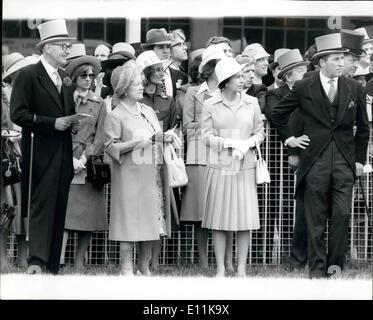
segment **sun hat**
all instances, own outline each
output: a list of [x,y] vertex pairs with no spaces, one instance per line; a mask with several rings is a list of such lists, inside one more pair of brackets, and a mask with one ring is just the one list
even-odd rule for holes
[[14,52],[4,57],[4,61],[3,66],[5,71],[2,77],[3,81],[4,80],[11,75],[17,71],[29,65],[34,64],[39,60],[34,60],[30,57],[26,57],[26,58],[21,54],[17,52]]
[[364,49],[363,51],[362,47],[363,45],[364,35],[363,34],[352,30],[346,30],[342,29],[341,32],[341,41],[342,47],[349,49],[349,54],[356,55],[354,56],[361,57],[365,55]]
[[200,64],[198,69],[199,73],[202,73],[203,71],[203,67],[210,61],[215,59],[219,60],[225,57],[227,57],[226,56],[221,46],[217,45],[211,45],[205,49],[202,54],[202,59],[201,64]]
[[44,23],[42,23],[36,28],[39,30],[40,38],[41,41],[36,45],[37,48],[41,48],[44,44],[53,42],[58,41],[74,40],[75,38],[69,36],[68,33],[65,19],[54,19],[56,20],[51,20]]
[[76,44],[72,44],[69,55],[65,58],[68,62],[79,57],[84,56],[86,55],[86,51],[85,44],[83,43],[74,43]]
[[274,56],[274,61],[269,64],[269,68],[272,73],[274,71],[279,64],[278,65],[278,60],[279,56],[280,56],[285,53],[291,50],[292,49],[284,48],[280,48],[276,50],[275,49]]
[[142,69],[145,69],[147,67],[157,64],[161,64],[162,62],[153,50],[149,50],[142,53],[137,57],[136,62]]
[[114,68],[121,65],[126,62],[130,60],[136,60],[135,54],[135,50],[132,45],[129,44],[124,42],[119,42],[115,44],[114,44],[112,49],[112,53],[109,55],[107,60],[101,61],[101,63],[102,69],[109,68]]
[[293,49],[286,52],[284,53],[278,57],[278,60],[279,66],[281,70],[278,75],[278,79],[281,79],[285,73],[297,67],[310,64],[310,61],[304,61],[299,49]]
[[190,55],[190,60],[193,61],[196,57],[201,56],[202,56],[203,52],[207,49],[203,48],[198,48],[200,49],[197,49],[191,52]]
[[238,64],[238,63],[234,58],[228,57],[224,57],[216,64],[215,71],[216,77],[217,75],[218,84],[239,72],[247,65],[245,64]]
[[315,40],[317,51],[313,56],[312,59],[320,58],[322,56],[335,53],[345,53],[349,51],[348,49],[342,47],[341,37],[341,33],[332,33],[334,34],[330,34],[317,37]]
[[253,43],[245,47],[243,54],[245,55],[252,56],[257,60],[265,57],[269,57],[271,55],[267,52],[266,52],[262,45],[258,43]]
[[142,49],[148,49],[153,46],[160,44],[167,44],[171,45],[172,43],[166,30],[167,29],[162,28],[160,29],[151,29],[147,32],[146,37],[146,43],[141,44]]
[[370,38],[367,32],[366,28],[362,28],[364,27],[353,30],[357,32],[358,32],[364,35],[364,38],[363,43],[365,43],[373,41],[373,38]]
[[80,66],[84,64],[88,64],[92,65],[95,74],[98,74],[100,72],[101,68],[100,60],[93,56],[87,55],[86,54],[85,44],[75,44],[72,48],[71,52],[67,59],[71,56],[69,64],[66,66],[65,71],[70,75],[68,76],[72,76],[74,71]]

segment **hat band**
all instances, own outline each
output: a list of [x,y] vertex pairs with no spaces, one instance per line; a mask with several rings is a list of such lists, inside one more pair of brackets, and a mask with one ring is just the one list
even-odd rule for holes
[[317,54],[330,51],[345,51],[346,49],[347,48],[340,47],[338,48],[330,48],[315,52],[317,53],[315,54]]
[[154,44],[158,42],[162,42],[166,41],[171,43],[171,40],[167,37],[163,37],[161,38],[151,38],[148,40],[148,44]]
[[67,38],[70,36],[67,34],[60,34],[56,35],[53,35],[43,39],[43,40],[40,41],[44,41],[55,38],[60,38],[62,37]]
[[10,68],[18,62],[24,59],[24,58],[17,60],[10,65],[8,67],[5,71],[7,72]]
[[287,65],[280,69],[284,69],[292,66],[296,64],[305,62],[307,61],[302,60],[301,61],[297,61]]

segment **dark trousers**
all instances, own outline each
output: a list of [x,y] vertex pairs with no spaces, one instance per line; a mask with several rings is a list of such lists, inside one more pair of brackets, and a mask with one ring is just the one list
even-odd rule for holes
[[[305,214],[307,225],[308,249],[309,267],[310,277],[323,277],[327,276],[329,266],[336,265],[343,269],[348,242],[348,231],[354,175],[352,170],[335,144],[334,140],[332,140],[309,171],[305,178],[304,200]],[[329,210],[331,210],[329,222],[330,221],[328,241],[328,251],[326,248],[324,236],[325,234]]]

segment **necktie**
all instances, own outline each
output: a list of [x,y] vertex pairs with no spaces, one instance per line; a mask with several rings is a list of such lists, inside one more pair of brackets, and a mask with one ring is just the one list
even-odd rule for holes
[[59,93],[61,93],[62,82],[60,77],[57,71],[54,72],[56,80],[55,81],[55,85]]
[[330,79],[332,80],[330,80],[327,82],[331,85],[330,86],[328,93],[328,98],[331,103],[333,103],[333,102],[335,98],[336,93],[336,89],[334,85],[334,80]]

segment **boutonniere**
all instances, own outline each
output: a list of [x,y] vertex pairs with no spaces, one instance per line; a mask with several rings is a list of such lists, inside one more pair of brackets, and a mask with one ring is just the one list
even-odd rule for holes
[[72,81],[70,77],[66,76],[63,78],[63,84],[67,87],[71,86],[72,85]]
[[180,89],[180,88],[182,84],[182,79],[178,79],[176,82],[176,88],[179,89]]
[[351,100],[348,105],[348,108],[347,109],[351,108],[355,106],[355,104],[353,100]]

